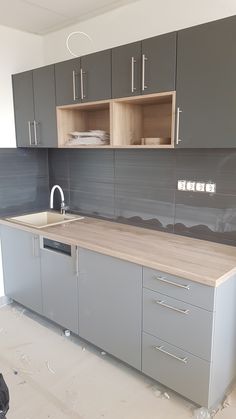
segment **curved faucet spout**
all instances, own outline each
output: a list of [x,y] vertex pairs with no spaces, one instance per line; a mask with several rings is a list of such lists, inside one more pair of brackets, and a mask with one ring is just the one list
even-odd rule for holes
[[61,208],[65,206],[64,197],[64,193],[62,189],[59,185],[54,185],[51,190],[50,197],[50,209],[53,209],[54,207],[54,193],[56,189],[58,189],[60,193],[61,197]]

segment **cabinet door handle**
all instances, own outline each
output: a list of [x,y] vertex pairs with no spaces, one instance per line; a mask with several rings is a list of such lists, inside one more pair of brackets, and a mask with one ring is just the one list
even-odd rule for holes
[[179,138],[179,134],[180,120],[180,113],[182,113],[182,111],[178,106],[177,109],[177,113],[176,128],[176,142],[177,146],[182,140]]
[[155,300],[155,303],[164,307],[172,310],[182,314],[187,314],[189,313],[189,309],[180,309],[170,305],[166,304],[164,300]]
[[28,121],[28,127],[29,141],[30,146],[34,145],[32,143],[31,125],[32,124],[31,121]]
[[72,73],[72,77],[73,93],[73,100],[75,101],[79,99],[79,98],[76,94],[76,78],[77,74],[75,70],[74,69]]
[[37,133],[37,123],[34,119],[33,123],[34,131],[34,135],[35,145],[38,146],[39,144]]
[[179,284],[173,281],[167,280],[165,277],[157,276],[153,278],[157,280],[158,280],[167,284],[175,286],[183,289],[188,290],[190,289],[190,285],[185,285]]
[[37,257],[39,256],[38,251],[38,246],[36,246],[36,241],[38,241],[38,236],[33,235],[32,238],[32,253],[33,257]]
[[75,270],[76,276],[78,279],[79,273],[79,250],[78,246],[75,246]]
[[132,57],[131,60],[131,91],[133,94],[136,89],[134,82],[135,70],[135,65],[136,61],[134,57]]
[[145,83],[145,64],[147,60],[147,58],[145,54],[142,54],[142,90],[143,92],[146,88],[147,90],[147,85]]
[[154,346],[153,348],[158,351],[163,353],[181,362],[186,364],[188,359],[187,357],[181,358],[183,357],[179,357],[165,350],[163,345],[161,346]]
[[82,100],[86,97],[84,93],[84,81],[83,76],[85,73],[81,67],[80,71],[80,75],[81,89],[81,100]]

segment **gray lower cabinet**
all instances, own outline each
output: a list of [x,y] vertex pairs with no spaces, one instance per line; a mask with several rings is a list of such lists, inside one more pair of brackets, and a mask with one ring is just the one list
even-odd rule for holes
[[3,266],[5,294],[14,300],[40,314],[42,314],[42,296],[41,287],[40,264],[39,236],[14,228],[6,226],[1,226],[1,242]]
[[15,115],[15,119],[16,139],[18,147],[57,147],[57,134],[56,113],[55,88],[54,65],[50,65],[26,72],[17,74],[12,76],[13,84],[14,107]]
[[75,333],[78,334],[78,283],[76,263],[77,264],[76,248],[72,246],[67,245],[51,240],[41,238],[41,271],[42,285],[43,307],[43,315],[54,322]]
[[144,373],[153,378],[187,398],[202,406],[208,406],[208,402],[210,375],[210,363],[197,357],[186,351],[171,345],[165,341],[145,333],[143,333],[142,362],[142,369]]
[[79,249],[79,335],[85,339],[125,362],[140,370],[141,368],[141,333],[142,311],[142,267],[137,265],[124,261],[87,250]]
[[236,98],[236,85],[235,81],[236,67],[235,41],[236,37],[236,16],[183,30],[178,33],[177,58],[177,106],[182,113],[177,112],[177,146],[187,148],[211,148],[236,147],[236,127],[235,120]]
[[142,371],[148,375],[198,404],[210,408],[215,407],[224,397],[225,393],[235,378],[236,352],[236,276],[234,275],[222,284],[216,288],[210,287],[147,268],[143,268],[143,324],[142,347]]

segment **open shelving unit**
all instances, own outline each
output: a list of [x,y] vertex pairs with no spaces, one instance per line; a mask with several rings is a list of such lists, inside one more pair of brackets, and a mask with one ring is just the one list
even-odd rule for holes
[[[57,107],[58,137],[58,147],[75,148],[174,148],[175,114],[175,92],[167,92],[142,96],[87,103]],[[71,145],[67,143],[70,136],[70,132],[77,131],[87,131],[91,130],[103,130],[110,134],[110,145]],[[162,144],[155,143],[155,140],[161,139]],[[155,144],[148,144],[153,141]]]

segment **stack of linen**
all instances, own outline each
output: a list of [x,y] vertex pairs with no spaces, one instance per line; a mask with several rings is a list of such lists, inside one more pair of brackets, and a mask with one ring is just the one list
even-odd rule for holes
[[109,145],[110,141],[110,137],[108,133],[102,130],[91,130],[87,132],[79,132],[75,131],[70,133],[69,135],[72,136],[68,139],[67,144],[70,145]]

